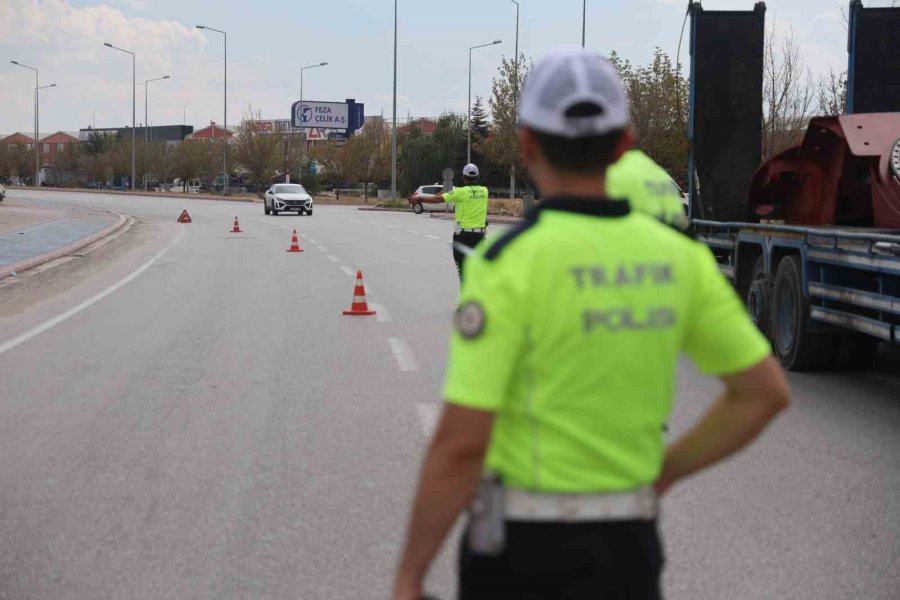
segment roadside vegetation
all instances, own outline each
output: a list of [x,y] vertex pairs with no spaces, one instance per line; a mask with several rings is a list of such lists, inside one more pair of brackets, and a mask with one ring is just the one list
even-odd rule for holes
[[[325,194],[336,202],[385,203],[391,182],[391,124],[386,118],[369,118],[364,128],[345,141],[313,142],[307,150],[304,140],[286,134],[258,132],[251,124],[260,116],[249,106],[227,150],[231,193],[246,191],[259,193],[274,181],[300,181],[314,195]],[[398,206],[406,206],[405,197],[421,185],[440,183],[445,167],[458,173],[466,161],[467,127],[471,127],[472,159],[481,168],[482,180],[497,201],[509,197],[511,187],[518,198],[532,186],[519,159],[515,104],[532,64],[526,56],[501,58],[488,99],[475,96],[469,125],[466,114],[447,112],[434,119],[425,131],[415,122],[398,136]],[[839,114],[845,112],[847,93],[846,72],[833,72],[815,81],[791,32],[771,29],[765,43],[762,160],[798,143],[812,114]],[[639,146],[670,173],[682,187],[686,187],[688,139],[687,135],[689,84],[680,63],[658,47],[647,65],[636,65],[613,52],[609,56],[626,85]],[[197,182],[207,192],[222,192],[222,140],[209,140],[174,143],[136,141],[137,187],[164,188],[175,180]],[[121,187],[131,172],[131,140],[95,133],[78,144],[70,144],[56,156],[49,179],[52,186]],[[34,153],[23,145],[0,147],[0,182],[14,176],[23,182],[33,177]],[[497,203],[496,211],[516,212],[515,208]]]

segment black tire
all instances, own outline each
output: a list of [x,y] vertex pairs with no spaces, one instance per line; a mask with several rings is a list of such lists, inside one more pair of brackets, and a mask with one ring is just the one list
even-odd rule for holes
[[312,216],[314,210],[310,209],[306,211],[306,213],[308,216]]
[[271,210],[271,214],[274,216],[278,216],[279,214],[279,210],[275,210],[274,205],[273,206]]
[[421,214],[424,212],[424,208],[422,204],[421,203],[417,203],[413,205],[413,210],[415,214]]
[[749,284],[744,291],[744,301],[752,320],[764,335],[770,336],[769,323],[770,323],[772,288],[771,282],[766,277],[763,256],[759,256],[755,262]]
[[265,202],[264,203],[264,213],[265,215],[269,215],[271,212]]
[[803,295],[802,282],[802,268],[799,256],[785,256],[779,263],[772,290],[770,320],[772,332],[771,338],[774,350],[784,368],[795,371],[809,370],[829,365],[831,361],[835,343],[833,334],[809,333],[810,311],[809,299]]
[[833,367],[840,370],[857,371],[872,369],[880,344],[880,340],[857,332],[838,336],[836,340],[832,363]]

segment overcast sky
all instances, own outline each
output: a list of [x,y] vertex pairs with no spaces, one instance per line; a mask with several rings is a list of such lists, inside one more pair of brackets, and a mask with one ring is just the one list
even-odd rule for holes
[[[304,72],[306,99],[365,102],[367,114],[391,113],[393,1],[389,0],[112,0],[104,3],[88,0],[0,0],[0,133],[33,129],[33,73],[9,63],[12,59],[41,69],[41,84],[57,83],[59,87],[41,91],[41,131],[76,130],[95,122],[98,127],[131,125],[131,57],[103,46],[104,41],[137,52],[137,122],[144,122],[144,80],[167,74],[173,78],[150,84],[150,123],[199,125],[222,121],[222,35],[197,30],[193,25],[202,24],[228,31],[228,125],[236,123],[251,104],[266,118],[289,118],[291,103],[299,98],[299,67],[328,60],[329,66]],[[474,51],[473,92],[487,97],[501,55],[513,55],[515,36],[515,5],[509,0],[399,0],[399,116],[428,116],[466,109],[468,47],[502,38],[504,44]],[[675,55],[687,0],[588,0],[587,46],[607,54],[612,49],[635,62],[646,62],[656,45]],[[848,0],[768,0],[769,26],[792,27],[809,65],[816,74],[846,66],[846,35],[839,12]],[[557,47],[581,44],[581,0],[521,0],[520,51],[535,59]],[[755,0],[703,0],[705,9],[751,9]],[[871,0],[866,6],[889,6],[890,0]]]

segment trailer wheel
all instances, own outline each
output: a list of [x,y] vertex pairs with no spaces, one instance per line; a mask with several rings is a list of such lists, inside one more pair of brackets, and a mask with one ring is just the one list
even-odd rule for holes
[[772,339],[775,352],[783,366],[789,370],[807,370],[825,366],[830,363],[834,347],[834,336],[829,334],[809,333],[808,328],[810,317],[810,302],[803,294],[802,285],[802,269],[799,256],[786,256],[780,261],[774,281],[771,308]]
[[751,318],[763,334],[769,335],[771,285],[765,276],[764,259],[761,255],[755,262],[753,269],[749,287],[746,292],[744,300]]

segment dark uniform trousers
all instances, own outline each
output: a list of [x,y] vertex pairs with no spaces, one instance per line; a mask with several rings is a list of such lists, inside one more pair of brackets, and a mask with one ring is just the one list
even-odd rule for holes
[[456,249],[455,244],[457,243],[470,248],[474,248],[484,239],[485,235],[483,232],[470,232],[463,231],[454,234],[453,239],[454,244],[453,253],[453,257],[456,264],[460,280],[462,282],[464,261],[466,257],[463,253]]
[[464,535],[459,558],[459,600],[658,600],[662,598],[659,582],[664,559],[655,521],[607,521],[603,522],[565,523],[507,522],[505,552],[497,557],[474,554],[467,546]]

